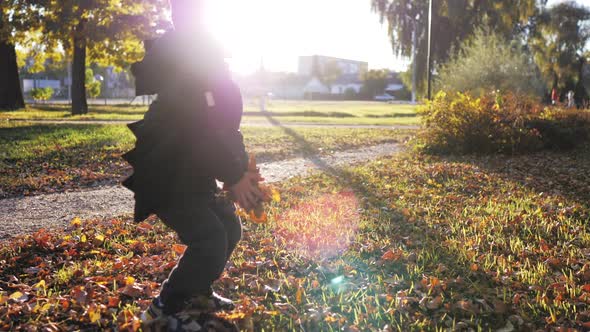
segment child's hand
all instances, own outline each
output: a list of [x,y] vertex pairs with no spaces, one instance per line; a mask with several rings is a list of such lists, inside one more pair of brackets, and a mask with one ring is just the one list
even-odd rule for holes
[[231,187],[230,186],[230,191],[233,196],[241,208],[247,211],[254,209],[263,198],[263,195],[257,185],[257,180],[260,174],[249,171],[244,174],[240,181]]

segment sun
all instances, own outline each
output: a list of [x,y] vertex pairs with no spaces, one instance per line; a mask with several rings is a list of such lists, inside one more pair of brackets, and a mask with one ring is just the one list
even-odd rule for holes
[[297,49],[290,47],[286,41],[290,39],[299,38],[297,30],[302,30],[295,25],[287,23],[284,16],[286,12],[285,5],[282,1],[260,0],[254,2],[235,0],[210,0],[207,4],[206,24],[212,34],[222,45],[230,57],[229,61],[233,70],[241,73],[252,72],[260,66],[261,58],[283,61],[296,61]]

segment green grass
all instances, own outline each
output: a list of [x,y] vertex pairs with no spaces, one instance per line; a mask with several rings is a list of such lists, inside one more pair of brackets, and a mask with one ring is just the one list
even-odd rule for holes
[[[270,115],[280,122],[287,123],[316,123],[394,125],[415,125],[420,122],[415,112],[415,105],[399,105],[376,102],[357,102],[349,101],[335,102],[313,101],[270,101],[267,108],[268,114],[260,113],[257,104],[251,101],[245,101],[244,122],[267,122],[266,116]],[[97,105],[91,106],[89,114],[77,116],[71,116],[68,106],[62,105],[49,105],[47,106],[37,106],[17,111],[0,111],[0,119],[41,120],[71,120],[75,121],[90,120],[139,120],[147,110],[147,106],[101,106]]]
[[[134,137],[125,125],[98,125],[34,124],[5,122],[0,124],[0,197],[56,191],[106,183],[114,183],[129,172],[129,167],[119,156],[133,147]],[[298,128],[294,129],[245,127],[243,131],[248,152],[258,157],[259,162],[264,162],[289,158],[301,155],[313,155],[388,142],[404,140],[413,133],[407,130],[378,130],[350,128]]]
[[[518,331],[588,329],[590,318],[587,308],[590,298],[590,264],[587,255],[590,244],[590,187],[590,150],[583,149],[567,153],[549,153],[512,157],[427,157],[409,153],[348,169],[332,169],[329,175],[293,179],[277,187],[282,197],[268,206],[269,224],[257,225],[250,223],[226,271],[214,288],[237,301],[237,310],[222,315],[249,331],[299,330],[316,331],[432,331],[455,330],[493,331],[502,328]],[[43,232],[4,243],[0,250],[0,281],[7,282],[17,275],[20,282],[0,293],[0,328],[8,330],[54,323],[64,329],[130,328],[137,324],[137,314],[146,307],[178,256],[177,240],[156,220],[134,226],[128,219],[115,219],[102,222],[83,222],[63,232]]]

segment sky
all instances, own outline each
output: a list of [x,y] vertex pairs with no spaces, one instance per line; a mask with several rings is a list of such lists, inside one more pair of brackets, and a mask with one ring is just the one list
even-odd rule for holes
[[[576,2],[585,6],[586,6],[590,7],[590,0],[575,0],[575,2]],[[548,0],[548,5],[550,5],[566,1],[568,0]]]
[[[380,24],[378,15],[371,11],[370,0],[255,0],[251,1],[237,0],[215,0],[210,3],[210,28],[232,57],[228,60],[233,71],[243,74],[251,73],[259,69],[262,61],[266,70],[285,72],[296,72],[299,55],[324,55],[368,62],[371,69],[387,68],[399,71],[405,69],[409,63],[408,59],[398,57],[393,54],[387,32],[386,24]],[[577,2],[590,7],[590,0],[577,0]],[[566,0],[549,0],[549,6]]]
[[244,74],[253,72],[259,68],[262,61],[266,70],[295,72],[297,68],[298,56],[318,54],[368,62],[371,69],[387,68],[403,71],[408,61],[394,56],[387,33],[386,24],[380,24],[378,15],[371,12],[370,0],[256,0],[252,1],[234,0],[217,0],[212,3],[210,22],[211,29],[232,56],[228,61],[234,71]]

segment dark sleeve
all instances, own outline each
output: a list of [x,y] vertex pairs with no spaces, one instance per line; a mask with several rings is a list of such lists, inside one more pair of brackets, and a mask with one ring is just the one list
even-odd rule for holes
[[239,129],[243,110],[243,106],[241,94],[237,85],[229,79],[215,84],[209,96],[205,96],[206,101],[208,98],[208,126],[207,135],[211,139],[208,150],[209,155],[214,176],[219,180],[230,186],[238,182],[247,170],[248,166],[248,156],[245,148],[243,136]]

